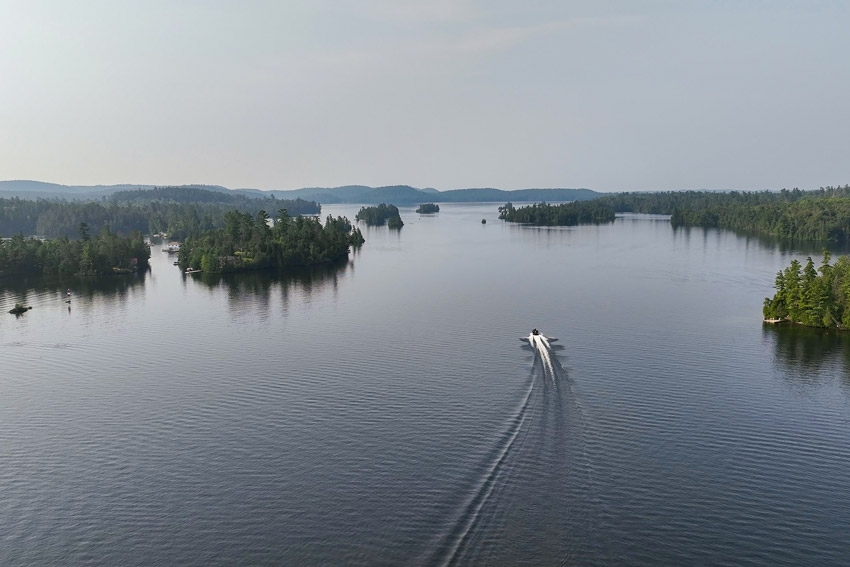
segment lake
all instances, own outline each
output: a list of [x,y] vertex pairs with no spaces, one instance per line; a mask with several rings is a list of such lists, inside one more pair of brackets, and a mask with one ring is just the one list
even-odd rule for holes
[[[819,257],[817,245],[799,247],[712,229],[672,229],[666,217],[624,214],[611,225],[551,228],[509,225],[497,220],[497,204],[446,204],[432,217],[402,207],[403,229],[363,228],[366,244],[346,262],[288,274],[184,275],[155,244],[148,274],[105,279],[0,281],[0,564],[7,565],[846,565],[850,547],[850,335],[761,324],[761,306],[777,272],[794,258]],[[533,326],[558,341],[542,352],[521,341]],[[323,206],[323,214],[354,216],[359,206]],[[17,301],[34,307],[20,318],[5,314]]]

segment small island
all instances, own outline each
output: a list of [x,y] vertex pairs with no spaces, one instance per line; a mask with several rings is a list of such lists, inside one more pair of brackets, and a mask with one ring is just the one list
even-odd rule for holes
[[233,211],[226,214],[226,227],[212,230],[186,239],[180,249],[178,264],[185,273],[223,273],[317,265],[348,257],[350,247],[360,247],[365,241],[360,230],[353,227],[347,218],[328,216],[324,225],[319,219],[311,217],[290,217],[285,209],[281,209],[276,218],[270,219],[265,211],[260,211],[255,217],[250,214]]
[[432,203],[419,204],[421,205],[414,211],[420,214],[428,214],[439,213],[440,209],[439,205]]
[[784,269],[777,273],[774,285],[777,293],[771,298],[765,298],[763,306],[764,320],[769,323],[787,322],[814,327],[838,329],[850,329],[850,256],[842,256],[834,264],[830,264],[831,257],[828,251],[824,250],[822,263],[816,269],[812,257],[808,257],[804,267],[796,258]]
[[355,217],[356,221],[363,221],[369,226],[380,226],[386,224],[390,228],[398,229],[404,225],[397,207],[391,204],[382,204],[376,206],[362,207]]
[[572,226],[587,223],[606,223],[613,222],[615,218],[615,213],[612,206],[597,200],[598,201],[577,201],[569,203],[554,205],[542,203],[516,208],[509,202],[499,208],[499,219],[509,222],[523,223],[538,226]]

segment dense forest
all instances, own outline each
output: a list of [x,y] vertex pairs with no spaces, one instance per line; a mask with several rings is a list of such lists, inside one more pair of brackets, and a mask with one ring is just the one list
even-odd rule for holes
[[671,223],[675,226],[697,226],[716,227],[772,235],[780,238],[837,242],[850,240],[850,198],[822,198],[820,199],[806,199],[794,202],[778,202],[747,206],[722,205],[700,210],[676,209],[671,216]]
[[586,223],[602,223],[613,222],[615,218],[615,212],[611,205],[605,203],[600,200],[578,201],[569,203],[554,205],[542,203],[516,208],[510,202],[499,208],[499,218],[509,222],[526,223],[541,226],[571,226]]
[[363,221],[370,226],[378,226],[386,224],[391,228],[401,228],[403,225],[398,208],[395,205],[382,203],[376,206],[362,207],[355,217],[357,221]]
[[419,204],[421,205],[414,212],[421,214],[428,214],[439,213],[440,209],[439,205],[432,203]]
[[812,191],[790,190],[784,189],[778,192],[719,192],[695,191],[648,193],[626,193],[603,197],[596,200],[611,205],[615,212],[629,212],[663,214],[670,214],[673,226],[690,226],[717,227],[790,239],[836,241],[850,240],[850,186],[840,187],[827,187]]
[[299,198],[293,199],[277,199],[274,194],[263,198],[251,197],[244,194],[204,189],[193,187],[159,187],[152,189],[131,190],[116,192],[107,199],[114,203],[129,203],[144,204],[152,202],[185,203],[211,203],[229,205],[234,209],[244,211],[249,211],[253,214],[263,209],[256,209],[263,206],[279,208],[284,207],[292,214],[317,214],[321,213],[321,207],[318,203]]
[[184,269],[199,269],[205,272],[220,273],[297,266],[309,266],[347,257],[351,246],[359,247],[364,241],[361,231],[353,227],[347,218],[328,216],[324,225],[316,217],[292,217],[282,208],[272,224],[265,210],[254,215],[233,211],[225,214],[225,227],[215,229],[187,238],[181,247],[179,255],[179,265]]
[[121,234],[128,234],[134,231],[150,234],[164,233],[175,239],[182,239],[189,235],[224,226],[226,213],[235,209],[255,216],[259,211],[286,208],[289,214],[318,214],[321,209],[319,204],[301,199],[285,200],[273,198],[257,199],[215,191],[182,187],[167,187],[154,189],[117,192],[104,201],[72,202],[49,200],[0,199],[0,236],[10,236],[14,234],[35,235],[51,238],[63,236],[73,238],[80,223],[86,223],[95,233],[107,225],[111,231]]
[[850,241],[850,186],[822,188],[814,191],[793,190],[749,192],[674,191],[651,193],[625,193],[601,197],[593,200],[556,205],[539,204],[515,209],[510,203],[499,209],[501,219],[540,225],[568,225],[582,223],[604,223],[613,221],[614,214],[627,212],[670,215],[672,226],[689,226],[716,227],[789,239],[835,241]]
[[19,233],[9,239],[0,240],[0,275],[23,274],[77,275],[90,276],[118,273],[126,273],[147,268],[150,252],[140,232],[136,232],[127,237],[119,236],[105,227],[95,236],[90,236],[88,226],[83,223],[78,228],[80,238],[72,240],[64,236],[56,239],[43,241],[35,238],[25,238]]
[[765,298],[763,307],[764,319],[787,320],[808,326],[846,329],[850,328],[850,257],[842,256],[834,264],[830,265],[831,256],[826,249],[820,266],[816,268],[810,256],[804,266],[795,258],[787,268],[778,272],[775,279],[776,294],[771,298]]
[[595,200],[611,205],[617,213],[627,212],[672,215],[674,211],[683,209],[694,210],[702,210],[724,205],[747,206],[779,201],[794,201],[798,200],[807,193],[796,189],[792,191],[784,190],[780,192],[741,192],[737,191],[725,192],[703,191],[674,191],[643,193],[623,193],[601,197]]

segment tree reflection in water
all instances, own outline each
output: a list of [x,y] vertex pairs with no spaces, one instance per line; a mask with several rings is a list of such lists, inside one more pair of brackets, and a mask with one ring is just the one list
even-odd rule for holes
[[850,332],[839,332],[788,324],[773,325],[765,324],[763,332],[766,338],[773,342],[775,359],[786,374],[802,384],[811,385],[818,385],[838,379],[850,394]]
[[353,262],[346,258],[334,262],[308,267],[288,269],[284,271],[264,270],[249,272],[222,274],[206,274],[188,275],[183,277],[193,278],[211,291],[218,289],[226,290],[228,300],[231,310],[238,309],[242,310],[257,309],[262,313],[269,311],[271,295],[279,292],[285,306],[293,291],[297,290],[300,295],[308,298],[315,292],[320,292],[330,286],[335,292],[338,288],[340,276],[353,268]]
[[16,302],[41,304],[46,301],[57,301],[66,298],[67,291],[71,292],[70,298],[72,302],[79,299],[91,300],[96,298],[100,304],[121,303],[143,292],[146,279],[150,274],[150,267],[146,270],[131,274],[94,277],[66,276],[17,276],[0,277],[0,308],[8,304],[13,306]]

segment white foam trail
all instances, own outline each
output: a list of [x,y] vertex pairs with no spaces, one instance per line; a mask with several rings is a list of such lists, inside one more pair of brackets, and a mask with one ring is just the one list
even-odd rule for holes
[[555,374],[551,358],[551,347],[547,338],[541,334],[535,335],[533,333],[529,335],[529,341],[539,354],[553,382],[555,381]]

